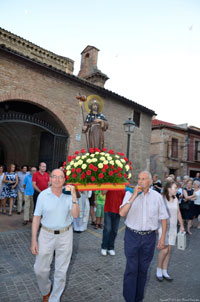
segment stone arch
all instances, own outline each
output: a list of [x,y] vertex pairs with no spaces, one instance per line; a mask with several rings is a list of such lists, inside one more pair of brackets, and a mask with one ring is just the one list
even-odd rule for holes
[[19,165],[27,164],[31,166],[36,165],[41,161],[47,162],[48,170],[51,170],[61,165],[66,158],[68,147],[68,138],[69,136],[68,131],[63,123],[56,114],[42,104],[29,99],[28,101],[18,95],[14,95],[18,97],[13,99],[13,95],[7,95],[7,98],[0,96],[0,126],[1,130],[0,137],[0,149],[4,151],[4,158],[7,165],[11,162],[15,162]]

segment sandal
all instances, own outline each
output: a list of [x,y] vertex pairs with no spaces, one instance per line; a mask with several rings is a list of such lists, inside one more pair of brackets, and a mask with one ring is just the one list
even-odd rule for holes
[[100,224],[99,226],[102,230],[104,228],[103,224]]
[[97,229],[98,229],[99,225],[97,223],[94,228]]

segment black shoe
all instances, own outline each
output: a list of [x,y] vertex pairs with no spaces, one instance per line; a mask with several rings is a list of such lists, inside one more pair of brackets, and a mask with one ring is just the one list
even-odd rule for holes
[[156,279],[160,282],[162,282],[164,280],[163,277],[158,277],[156,274]]
[[22,214],[20,213],[22,212],[17,212],[18,215]]
[[164,276],[162,277],[168,281],[173,281],[173,277],[172,279],[169,275],[169,277]]

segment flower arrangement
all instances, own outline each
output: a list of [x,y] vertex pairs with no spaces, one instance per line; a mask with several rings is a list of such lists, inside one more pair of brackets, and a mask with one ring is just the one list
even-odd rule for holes
[[85,149],[81,149],[81,151],[75,151],[74,156],[68,156],[67,162],[64,162],[63,167],[66,175],[66,179],[67,183],[76,183],[85,185],[95,183],[100,184],[109,183],[114,184],[118,184],[127,183],[127,181],[131,176],[131,169],[132,171],[131,163],[125,156],[123,153],[117,152],[111,150],[107,151],[106,147],[102,150],[90,148],[88,153]]

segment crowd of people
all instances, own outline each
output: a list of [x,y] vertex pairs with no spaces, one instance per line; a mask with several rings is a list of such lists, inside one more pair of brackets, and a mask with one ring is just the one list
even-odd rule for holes
[[[32,221],[32,230],[31,251],[36,257],[34,268],[40,290],[43,296],[43,301],[59,301],[65,286],[66,274],[71,257],[72,249],[73,232],[82,233],[87,229],[90,218],[92,227],[103,229],[103,234],[100,250],[101,256],[116,256],[115,241],[119,227],[120,217],[125,217],[125,247],[126,265],[123,286],[123,295],[126,302],[139,301],[143,300],[148,268],[153,258],[156,242],[159,249],[156,273],[156,277],[159,282],[165,280],[170,281],[174,280],[168,271],[169,262],[172,248],[176,243],[178,228],[182,232],[186,230],[188,234],[192,235],[191,229],[194,225],[194,219],[198,218],[197,228],[200,229],[200,173],[193,179],[188,176],[180,177],[169,175],[162,184],[157,175],[151,175],[147,170],[138,174],[138,182],[135,187],[129,186],[124,190],[94,191],[85,191],[77,192],[74,186],[65,184],[65,176],[62,168],[53,170],[50,174],[46,172],[46,163],[41,162],[39,168],[22,166],[20,171],[16,171],[16,165],[11,164],[4,173],[4,167],[0,165],[0,188],[1,214],[12,216],[13,205],[17,210],[17,214],[21,214],[24,204],[24,225]],[[54,284],[52,285],[49,276],[52,259],[55,253],[55,260]]]

